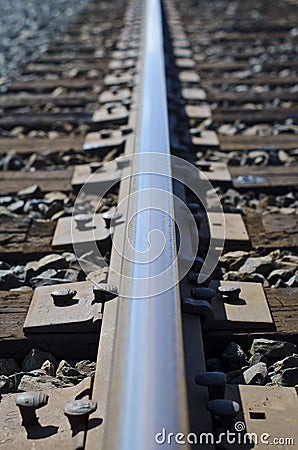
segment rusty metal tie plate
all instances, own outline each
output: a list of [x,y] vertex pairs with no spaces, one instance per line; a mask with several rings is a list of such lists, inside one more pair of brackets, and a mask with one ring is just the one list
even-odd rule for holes
[[[79,282],[37,287],[34,292],[26,318],[23,329],[26,334],[36,333],[77,332],[98,332],[99,328],[98,320],[102,319],[102,303],[98,303],[94,301],[93,284],[89,281],[84,282]],[[64,289],[76,291],[75,295],[68,304],[58,306],[55,304],[51,294],[57,292],[66,290]]]
[[182,94],[183,98],[187,101],[202,101],[206,100],[206,94],[204,90],[200,88],[186,88],[182,89]]
[[201,131],[203,132],[198,132],[198,134],[195,133],[191,135],[192,144],[200,149],[217,148],[220,146],[217,134],[213,131]]
[[207,105],[186,105],[185,109],[187,115],[190,120],[203,120],[211,117],[212,113],[210,107]]
[[113,88],[115,89],[103,90],[99,96],[99,103],[118,102],[122,102],[122,101],[130,98],[131,97],[131,93],[130,89],[126,88]]
[[[245,433],[256,433],[251,439],[257,439],[254,444],[248,440],[242,448],[254,448],[262,450],[269,448],[275,448],[287,450],[294,449],[298,440],[297,421],[298,417],[297,410],[297,393],[295,388],[285,387],[277,385],[269,386],[260,386],[238,385],[226,385],[225,398],[227,399],[237,401],[241,406],[240,412],[235,419],[233,430],[235,433],[236,423],[243,425],[239,429],[243,429],[241,433],[242,437]],[[222,442],[223,448],[236,450],[240,448],[239,444],[232,445],[227,443]],[[285,441],[286,437],[289,440]]]
[[285,189],[288,187],[296,187],[297,189],[298,183],[297,168],[294,164],[293,166],[263,166],[243,167],[231,166],[231,172],[235,189],[243,190],[252,189],[258,189],[271,192],[275,190],[279,191],[281,188]]
[[115,160],[106,165],[99,171],[93,173],[91,178],[91,170],[90,165],[79,165],[75,167],[72,180],[72,186],[76,189],[80,189],[84,184],[84,190],[89,193],[97,194],[101,196],[108,192],[108,190],[114,186],[121,178],[121,171],[117,170],[117,166]]
[[78,450],[83,448],[85,439],[87,423],[83,421],[79,431],[74,434],[71,429],[70,424],[67,418],[64,414],[64,407],[67,402],[78,398],[89,399],[91,392],[91,378],[89,377],[80,382],[79,384],[73,387],[48,390],[42,391],[49,396],[47,405],[37,410],[38,424],[22,426],[22,418],[18,407],[16,404],[16,398],[18,394],[6,394],[1,397],[0,420],[0,448],[12,450],[30,450],[34,449],[39,450]]
[[213,298],[211,302],[215,318],[215,322],[214,324],[216,329],[256,329],[273,328],[273,322],[267,300],[262,285],[258,283],[246,282],[218,281],[213,281],[209,284],[211,288],[216,289],[220,286],[226,287],[229,286],[238,287],[241,289],[238,300],[234,302],[227,301],[222,294],[218,293]]
[[235,247],[239,248],[244,249],[250,248],[250,239],[247,232],[242,216],[240,214],[226,213],[224,215],[225,221],[225,225],[222,221],[222,216],[220,213],[210,212],[208,214],[212,237],[219,240],[222,235],[221,229],[225,226],[225,249],[231,249]]
[[108,123],[110,122],[125,123],[128,117],[128,113],[126,108],[125,107],[121,105],[116,103],[111,109],[110,112],[106,107],[102,107],[102,108],[95,111],[94,112],[92,118],[92,122],[98,124]]
[[200,81],[200,77],[195,71],[189,70],[181,70],[179,74],[179,79],[182,83],[193,84],[198,84]]
[[175,48],[174,50],[174,54],[176,58],[192,58],[192,53],[190,49],[188,48]]
[[228,167],[226,163],[218,162],[213,162],[198,160],[196,164],[200,172],[200,178],[204,178],[204,176],[214,185],[223,185],[231,183],[231,176]]
[[111,148],[120,147],[124,142],[124,138],[122,132],[119,130],[103,130],[99,132],[91,132],[86,135],[83,146],[83,150],[107,149]]
[[127,85],[128,84],[133,83],[134,79],[134,75],[130,73],[124,73],[120,74],[112,75],[107,75],[104,80],[104,84],[107,86]]
[[246,226],[251,239],[252,244],[254,248],[260,246],[269,249],[273,249],[277,248],[282,249],[292,249],[297,245],[298,237],[298,218],[297,214],[289,214],[287,215],[277,212],[270,213],[265,215],[255,212],[250,212],[246,215],[245,220]]
[[109,69],[112,70],[118,70],[131,69],[135,67],[136,63],[134,59],[128,59],[124,60],[112,60],[109,65]]
[[193,59],[187,58],[177,58],[175,62],[177,67],[181,69],[193,69],[195,66],[195,61],[194,63]]
[[135,58],[139,57],[138,56],[138,50],[136,49],[132,49],[130,50],[116,50],[112,53],[111,57],[116,60],[125,60]]
[[59,219],[56,227],[51,247],[65,249],[72,248],[73,244],[78,246],[80,245],[84,247],[87,253],[89,249],[88,243],[93,245],[95,241],[102,252],[108,251],[110,244],[110,230],[106,228],[102,214],[96,214],[92,216],[92,221],[86,225],[85,229],[81,230],[77,228],[73,217],[67,217]]

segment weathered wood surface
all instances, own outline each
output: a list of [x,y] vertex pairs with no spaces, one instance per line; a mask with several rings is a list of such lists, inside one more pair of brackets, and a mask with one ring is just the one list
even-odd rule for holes
[[256,103],[261,103],[263,104],[269,101],[271,101],[277,98],[281,100],[285,100],[296,101],[297,97],[297,93],[291,92],[284,88],[282,89],[274,89],[268,92],[257,93],[251,92],[229,92],[213,91],[209,91],[207,95],[209,102],[213,102],[217,103],[224,102],[228,102],[233,104]]
[[[276,329],[275,331],[267,332],[254,333],[250,335],[237,333],[230,330],[226,332],[222,331],[218,334],[217,332],[209,332],[205,335],[207,339],[205,343],[210,349],[214,348],[216,352],[230,342],[232,337],[237,342],[250,345],[253,338],[258,336],[270,339],[282,339],[297,343],[298,327],[298,288],[278,289],[265,288],[265,291]],[[26,353],[33,346],[42,346],[42,348],[54,351],[59,352],[59,337],[49,337],[39,336],[39,341],[32,343],[23,335],[23,326],[32,296],[32,292],[21,293],[9,291],[0,291],[0,353],[1,357],[24,357]],[[60,347],[60,351],[69,352],[74,343],[75,335],[70,334],[67,345],[66,341],[67,337],[64,335],[60,338],[63,339],[64,345]],[[81,342],[77,340],[74,350],[75,352],[83,351],[82,355],[86,359],[86,350],[90,351],[90,345],[86,344],[80,336]],[[96,346],[94,345],[94,351],[96,351]],[[78,357],[74,355],[74,360]],[[219,343],[219,334],[220,336],[220,346]]]
[[[270,18],[270,22],[259,21],[260,23],[246,15],[245,16],[245,22],[232,20],[226,15],[221,17],[222,24],[221,31],[220,35],[224,36],[233,32],[250,32],[253,27],[255,38],[266,31],[274,32],[287,30],[291,30],[291,21],[289,24],[287,20],[286,24],[280,15],[277,19],[277,16]],[[218,26],[217,22],[208,21],[208,30],[213,31],[218,31]],[[295,0],[288,0],[288,4],[289,2],[295,3]],[[251,5],[247,4],[248,8]]]
[[[256,38],[262,40],[263,43],[272,41],[273,38],[279,38],[283,39],[287,37],[289,27],[287,30],[271,30],[267,28],[264,32],[261,31],[256,34],[250,32],[249,34],[250,29],[247,24],[247,28],[241,31],[235,31],[237,30],[221,32],[218,34],[211,35],[208,38],[208,46],[212,45],[212,43],[216,43],[231,42],[236,41],[237,45],[241,41],[246,41],[247,45],[251,41],[255,42]],[[196,40],[198,42],[200,42],[200,37],[203,41],[202,44],[206,43],[206,38],[205,34],[199,32],[197,28],[193,29],[190,25],[187,30],[190,32],[195,32]]]
[[298,249],[298,219],[296,214],[287,215],[280,213],[274,213],[265,215],[261,215],[256,213],[249,213],[244,218],[245,223],[253,248],[260,247],[271,249]]
[[289,150],[297,148],[297,136],[293,134],[282,134],[274,136],[259,136],[239,135],[227,136],[219,134],[218,136],[220,143],[220,150],[225,151],[243,150],[244,151],[254,149],[260,149],[265,147],[269,147],[279,149]]
[[[72,52],[76,55],[81,54],[87,54],[92,55],[95,53],[95,49],[93,44],[87,45],[80,44],[76,41],[70,41],[66,42],[60,41],[62,42],[55,42],[49,49],[48,47],[47,53],[49,54],[53,53],[53,54],[61,52],[68,51]],[[99,45],[102,45],[102,41],[99,41]]]
[[[22,328],[32,296],[31,292],[22,293],[10,291],[0,291],[0,341],[10,339],[18,339],[24,337]],[[265,292],[276,328],[276,331],[283,334],[297,334],[298,330],[298,288],[280,288],[276,289],[266,288]]]
[[205,334],[204,338],[205,346],[205,350],[211,354],[218,355],[232,340],[243,346],[243,348],[250,348],[253,339],[258,338],[272,339],[288,341],[298,345],[298,288],[265,288],[265,292],[272,316],[275,327],[274,331],[265,331],[246,333],[242,333],[237,330],[208,330]]
[[106,57],[103,55],[99,55],[96,53],[95,55],[85,54],[73,54],[73,51],[68,53],[46,54],[41,55],[37,58],[35,62],[39,64],[42,63],[46,64],[50,63],[52,64],[54,63],[59,64],[67,62],[79,63],[82,62],[91,64],[97,61],[102,64],[102,60]]
[[26,254],[38,253],[45,254],[53,251],[51,245],[52,240],[56,226],[56,222],[39,221],[32,221],[31,225],[29,229],[28,234],[23,245],[23,252]]
[[38,185],[43,192],[58,191],[72,192],[72,187],[71,182],[73,174],[73,169],[68,169],[66,170],[44,171],[27,172],[21,171],[4,171],[0,172],[0,192],[5,193],[15,193],[22,189],[32,185]]
[[93,86],[97,84],[97,80],[75,79],[66,79],[66,78],[62,80],[61,79],[53,80],[47,80],[21,81],[15,81],[8,87],[8,92],[28,91],[28,92],[32,91],[34,92],[50,91],[60,87],[70,90],[92,90]]
[[268,189],[277,188],[287,188],[289,187],[298,188],[298,166],[263,166],[240,167],[231,166],[229,168],[233,184],[235,188],[240,190],[247,189],[259,189],[270,188]]
[[0,229],[0,252],[10,251],[12,249],[16,250],[21,251],[22,245],[26,238],[28,232],[31,225],[31,220],[27,217],[13,217],[1,216]]
[[[73,68],[73,65],[62,64],[60,65],[54,64],[48,63],[50,64],[46,64],[30,63],[25,69],[23,73],[26,74],[33,74],[31,73],[40,74],[56,74],[60,75],[69,71]],[[102,64],[94,62],[96,63],[81,63],[76,66],[77,73],[86,73],[92,70],[97,69],[98,75],[102,77],[105,72],[103,69]]]
[[274,76],[272,77],[260,75],[259,77],[244,78],[234,77],[224,78],[226,77],[221,77],[213,78],[202,80],[202,85],[207,87],[210,86],[214,86],[223,84],[232,85],[239,85],[237,84],[246,85],[259,85],[282,86],[292,86],[296,84],[298,78],[292,77],[285,77],[283,78]]
[[32,348],[37,347],[45,351],[49,351],[54,354],[57,358],[69,360],[88,359],[95,360],[98,346],[98,335],[95,333],[70,333],[40,335],[30,338],[26,337],[23,332],[23,327],[32,297],[33,293],[29,291],[25,293],[9,291],[0,291],[0,358],[16,358],[19,364]]
[[76,127],[82,124],[87,124],[90,130],[97,130],[101,126],[106,126],[120,124],[125,124],[127,121],[127,110],[123,107],[118,106],[111,112],[104,108],[82,112],[71,112],[49,113],[38,113],[34,112],[25,114],[13,114],[0,116],[0,127],[9,130],[20,126],[26,128],[26,130],[61,130],[65,124],[70,124]]
[[52,105],[60,107],[83,107],[90,103],[96,103],[98,96],[90,93],[83,95],[82,94],[78,95],[73,94],[67,95],[55,96],[48,94],[36,94],[32,93],[27,95],[23,94],[16,95],[12,94],[2,95],[0,98],[0,109],[3,108],[3,110],[8,110],[27,107],[33,107],[36,111],[36,108],[48,107]]
[[33,221],[25,216],[11,217],[1,216],[0,227],[0,255],[4,255],[6,260],[13,260],[21,255],[22,259],[26,259],[28,260],[34,255],[41,255],[52,252],[51,243],[52,238],[56,226],[56,222],[44,221]]
[[22,293],[10,291],[0,291],[0,342],[7,340],[15,340],[24,339],[23,326],[28,309],[31,301],[32,293],[30,292]]
[[[247,70],[250,65],[246,62],[227,62],[222,62],[200,63],[197,64],[198,71],[216,72],[235,71]],[[286,61],[281,63],[276,61],[270,61],[263,64],[264,71],[269,70],[269,71],[274,70],[288,68],[298,69],[298,61]]]
[[93,111],[89,111],[85,112],[75,112],[57,113],[53,114],[49,113],[42,113],[44,114],[37,113],[9,115],[7,114],[0,117],[0,127],[9,130],[19,126],[25,127],[28,130],[35,130],[37,129],[48,130],[52,129],[55,130],[60,127],[65,123],[69,123],[75,126],[86,123],[90,125],[92,124],[92,119]]
[[233,123],[238,120],[245,123],[250,125],[262,123],[269,123],[282,122],[289,118],[293,119],[296,124],[298,121],[298,108],[281,109],[271,109],[255,110],[241,109],[243,110],[232,111],[228,109],[222,110],[216,110],[213,112],[213,116],[216,122],[223,123]]
[[[231,46],[231,50],[229,52],[229,58],[234,61],[248,61],[252,58],[255,58],[259,56],[263,55],[264,51],[263,52],[262,48],[256,47],[252,47],[249,49],[245,49],[248,51],[243,52],[237,51],[237,48]],[[274,55],[271,51],[271,59],[273,55]],[[195,45],[193,45],[194,50],[195,49]],[[270,63],[270,60],[267,62]]]
[[85,137],[80,136],[76,137],[65,137],[53,139],[41,138],[26,138],[22,139],[12,138],[0,138],[0,154],[14,152],[22,154],[30,154],[36,152],[41,153],[49,150],[54,151],[66,151],[71,149],[76,150],[82,150],[84,138]]
[[266,288],[265,291],[272,315],[273,317],[277,332],[288,335],[290,334],[297,335],[298,331],[298,288],[280,288],[276,289]]

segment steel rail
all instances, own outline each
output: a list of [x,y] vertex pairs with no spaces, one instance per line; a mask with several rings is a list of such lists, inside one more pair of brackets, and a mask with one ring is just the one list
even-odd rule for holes
[[[128,202],[128,210],[119,291],[109,394],[103,439],[103,449],[140,450],[160,448],[155,436],[164,429],[169,433],[188,433],[188,420],[182,335],[175,232],[168,121],[163,38],[162,16],[160,0],[145,0],[144,33],[138,101],[136,107],[137,125]],[[155,233],[157,229],[162,235],[165,243],[162,250],[156,257],[156,247],[162,242]],[[170,443],[164,443],[164,447],[181,448],[172,439]],[[162,163],[158,155],[148,157],[148,152],[155,152],[161,155]],[[147,249],[143,245],[155,237]],[[147,262],[142,257],[146,254]]]

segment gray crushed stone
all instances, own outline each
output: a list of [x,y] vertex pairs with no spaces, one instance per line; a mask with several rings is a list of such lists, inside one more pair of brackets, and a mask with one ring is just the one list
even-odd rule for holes
[[50,42],[57,38],[61,32],[63,28],[73,20],[80,10],[87,6],[91,0],[13,0],[0,0],[0,87],[5,85],[8,80],[17,78],[20,74],[27,61],[40,54],[46,50]]

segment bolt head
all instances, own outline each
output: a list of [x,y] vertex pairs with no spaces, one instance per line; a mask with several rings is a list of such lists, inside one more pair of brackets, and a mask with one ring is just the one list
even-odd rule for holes
[[199,170],[209,172],[211,169],[211,164],[209,163],[203,163],[197,162],[196,165]]
[[202,136],[201,135],[201,131],[199,129],[195,128],[192,128],[189,130],[191,135],[198,137]]
[[29,392],[24,392],[17,395],[16,400],[16,405],[19,406],[23,407],[28,408],[38,409],[46,405],[47,405],[49,397],[48,395],[42,392],[35,392],[27,391]]
[[227,382],[227,378],[225,373],[221,372],[203,372],[196,375],[195,380],[196,384],[203,386],[206,386],[211,387],[225,385]]
[[96,410],[97,406],[97,403],[87,399],[82,399],[80,400],[73,400],[66,403],[64,410],[65,415],[70,416],[84,416],[88,415],[92,413]]
[[[194,284],[199,284],[202,286],[208,286],[211,278],[209,275],[204,274],[200,272],[189,272],[187,275],[187,280]],[[200,281],[201,278],[204,278],[204,282]]]
[[195,272],[199,272],[201,269],[205,261],[204,259],[198,256],[196,256],[191,269]]
[[110,209],[110,210],[104,213],[103,214],[103,218],[105,219],[112,220],[116,220],[122,217],[122,214]]
[[195,221],[197,224],[197,226],[200,226],[204,218],[203,214],[199,212],[195,212],[194,214],[193,212],[193,217]]
[[132,128],[126,125],[124,125],[120,127],[120,129],[122,133],[122,135],[126,135],[131,133],[133,130]]
[[211,299],[216,295],[216,291],[213,289],[206,287],[196,287],[198,288],[193,288],[191,291],[191,296],[195,299]]
[[92,221],[92,216],[87,214],[78,214],[74,216],[74,219],[78,227],[80,227],[84,226],[91,221]]
[[187,206],[192,213],[196,213],[200,210],[200,206],[199,204],[194,202],[189,202],[191,203],[187,203]]
[[102,216],[105,222],[106,226],[106,228],[110,228],[111,224],[115,222],[117,220],[122,217],[122,214],[115,211],[116,210],[111,209],[110,210],[103,213]]
[[117,169],[120,170],[130,165],[130,158],[124,157],[120,157],[116,159]]
[[100,133],[100,135],[102,139],[106,139],[111,137],[112,133],[110,130],[102,130]]
[[220,417],[226,416],[234,417],[239,413],[240,409],[240,405],[236,402],[231,400],[219,399],[214,399],[216,400],[212,400],[208,401],[207,405],[207,409],[212,413]]
[[94,162],[90,163],[90,165],[91,173],[95,173],[97,171],[101,170],[103,167],[103,163],[99,162]]

